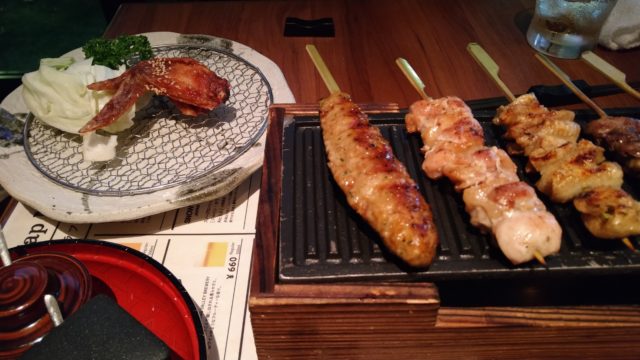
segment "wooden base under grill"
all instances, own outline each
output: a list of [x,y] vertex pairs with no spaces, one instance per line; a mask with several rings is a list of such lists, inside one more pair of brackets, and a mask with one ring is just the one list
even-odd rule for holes
[[[258,221],[249,307],[258,355],[262,359],[453,359],[568,359],[636,359],[640,357],[640,306],[617,302],[580,305],[533,306],[529,300],[526,306],[503,306],[497,301],[495,305],[470,306],[475,302],[458,299],[451,305],[441,298],[442,292],[433,283],[358,283],[280,284],[277,279],[277,246],[280,203],[282,124],[289,115],[315,114],[317,106],[273,106],[271,112],[258,215]],[[365,110],[384,112],[398,110],[392,105],[380,106],[364,106]],[[519,289],[521,296],[539,297],[535,288]],[[492,298],[483,293],[491,288],[473,287],[479,298]],[[603,289],[595,286],[584,291],[596,294]],[[569,288],[556,287],[555,292],[573,291]],[[628,287],[637,287],[637,282],[629,281]],[[606,292],[598,298],[608,298]]]

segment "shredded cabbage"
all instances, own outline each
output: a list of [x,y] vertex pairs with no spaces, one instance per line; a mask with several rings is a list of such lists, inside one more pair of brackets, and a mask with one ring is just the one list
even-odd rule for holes
[[[92,119],[98,112],[111,98],[111,94],[103,91],[92,91],[86,88],[88,84],[116,77],[124,72],[124,66],[117,71],[101,65],[91,65],[91,58],[76,62],[71,58],[60,58],[56,59],[41,59],[39,71],[25,74],[22,78],[23,88],[23,97],[29,110],[42,121],[53,127],[69,133],[78,133],[79,129]],[[112,133],[121,131],[131,126],[135,110],[135,106],[114,123],[103,129]],[[60,70],[66,63],[70,64],[64,70]]]
[[83,136],[82,150],[84,160],[89,161],[108,161],[115,158],[116,153],[117,139],[116,135],[103,136],[93,132],[89,132]]
[[[124,72],[124,65],[117,70],[113,70],[105,66],[92,64],[91,58],[76,62],[70,56],[61,58],[42,59],[38,71],[25,74],[22,78],[23,88],[23,97],[28,108],[34,115],[46,124],[66,132],[78,134],[80,129],[96,115],[111,98],[111,94],[104,91],[92,91],[87,88],[88,84],[116,77]],[[116,135],[106,137],[91,133],[83,136],[83,156],[86,161],[108,161],[115,157],[115,148],[117,144]],[[116,133],[131,127],[137,104],[112,124],[102,129],[111,133]]]

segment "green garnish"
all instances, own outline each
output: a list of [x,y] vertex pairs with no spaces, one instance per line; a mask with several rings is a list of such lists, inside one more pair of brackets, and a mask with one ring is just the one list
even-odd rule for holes
[[147,60],[154,56],[150,44],[146,37],[141,35],[125,35],[114,39],[96,38],[88,41],[82,48],[86,58],[93,58],[93,65],[103,65],[113,69],[117,69],[129,59],[135,56],[140,60]]

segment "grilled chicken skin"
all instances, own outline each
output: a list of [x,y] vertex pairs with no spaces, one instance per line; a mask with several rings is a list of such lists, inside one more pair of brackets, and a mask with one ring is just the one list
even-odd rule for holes
[[79,132],[84,133],[97,130],[111,124],[132,107],[140,96],[148,92],[166,96],[170,99],[183,114],[193,116],[211,110],[228,100],[230,92],[229,83],[226,79],[221,78],[203,64],[191,58],[154,58],[149,60],[142,61],[131,67],[118,77],[88,85],[88,89],[114,92],[113,96],[94,118],[82,127]]
[[423,168],[428,177],[435,178],[444,176],[452,181],[458,191],[462,192],[466,210],[469,214],[473,225],[493,234],[499,247],[505,256],[514,264],[520,264],[531,260],[538,255],[545,256],[559,251],[562,231],[555,218],[546,209],[531,186],[519,180],[516,171],[516,166],[502,149],[484,146],[484,137],[480,123],[474,118],[470,110],[461,99],[454,97],[446,97],[438,99],[421,100],[412,104],[405,120],[408,132],[420,132],[424,145],[422,150],[425,154]]
[[438,238],[430,207],[422,197],[403,164],[395,158],[390,146],[376,127],[370,126],[368,118],[346,93],[337,92],[320,101],[320,121],[325,148],[328,159],[328,166],[336,182],[345,194],[349,204],[380,236],[386,248],[410,265],[416,267],[427,267],[434,258],[438,242]]
[[627,193],[620,189],[609,187],[598,187],[582,194],[573,200],[574,205],[582,214],[582,218],[587,229],[594,235],[600,238],[609,239],[616,239],[623,238],[632,234],[640,234],[640,202],[636,201]]
[[[534,94],[526,94],[519,97],[509,104],[499,108],[493,122],[507,127],[506,137],[516,142],[528,157],[531,167],[540,173],[540,178],[536,184],[537,188],[548,196],[555,202],[563,203],[571,201],[580,213],[585,226],[596,237],[606,239],[622,238],[640,234],[640,204],[628,193],[621,189],[623,182],[623,169],[619,164],[606,160],[603,148],[585,139],[578,139],[579,125],[573,121],[574,115],[572,111],[548,109],[538,102]],[[600,140],[607,136],[611,140],[624,136],[611,134],[618,132],[631,139],[634,135],[633,122],[611,118],[591,122],[587,127],[587,131]],[[631,141],[627,141],[624,149],[630,151],[627,155],[632,156]]]

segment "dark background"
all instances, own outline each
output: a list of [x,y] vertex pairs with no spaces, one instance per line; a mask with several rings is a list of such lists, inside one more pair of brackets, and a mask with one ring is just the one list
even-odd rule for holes
[[107,16],[105,9],[111,5],[117,7],[116,1],[86,0],[1,0],[0,5],[0,98],[3,98],[20,84],[20,78],[24,73],[37,70],[40,58],[51,57],[58,57],[78,47],[89,39],[101,36],[105,30],[109,20],[115,10]]

